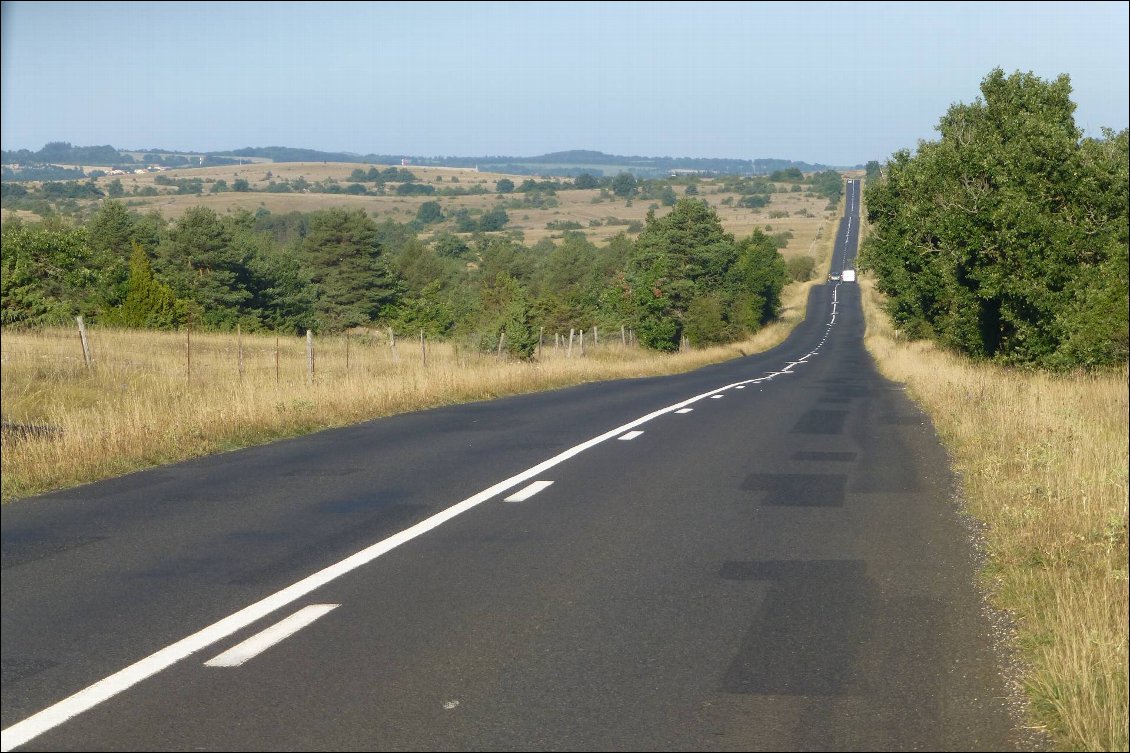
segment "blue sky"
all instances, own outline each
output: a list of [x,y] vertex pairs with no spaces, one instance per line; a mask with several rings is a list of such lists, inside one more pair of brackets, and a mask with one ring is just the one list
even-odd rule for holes
[[934,126],[952,103],[974,101],[982,78],[995,67],[1034,73],[1049,80],[1064,72],[1072,78],[1077,123],[1093,136],[1103,125],[1119,130],[1128,126],[1128,3],[613,3],[337,3],[3,2],[2,27],[2,148],[37,150],[47,142],[203,151],[274,145],[349,152],[430,156],[532,155],[573,148],[631,155],[792,159],[836,165],[859,164],[936,137]]

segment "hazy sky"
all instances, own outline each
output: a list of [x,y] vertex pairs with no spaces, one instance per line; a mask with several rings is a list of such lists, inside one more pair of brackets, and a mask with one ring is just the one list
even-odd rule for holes
[[856,165],[936,137],[934,127],[949,105],[978,98],[980,81],[995,67],[1034,73],[1047,80],[1065,72],[1072,80],[1077,123],[1090,134],[1128,126],[1128,3],[665,3],[562,3],[4,2],[2,21],[2,148],[37,150],[50,140],[133,149],[158,148],[202,151],[277,145],[333,151],[430,156],[533,155],[572,148],[628,155],[794,159],[836,165]]

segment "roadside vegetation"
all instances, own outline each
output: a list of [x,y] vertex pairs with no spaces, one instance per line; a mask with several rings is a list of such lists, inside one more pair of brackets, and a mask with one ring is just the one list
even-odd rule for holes
[[[305,340],[291,336],[145,331],[93,327],[89,333],[94,368],[86,368],[76,328],[6,331],[1,341],[4,417],[2,495],[4,501],[113,476],[148,467],[386,415],[447,404],[557,388],[591,381],[675,373],[766,349],[782,341],[803,316],[812,282],[788,286],[777,319],[750,337],[737,342],[670,353],[641,348],[618,330],[597,330],[598,346],[589,329],[583,347],[578,333],[570,349],[567,333],[549,332],[531,361],[487,352],[463,340],[421,341],[416,334],[391,342],[385,330],[314,338],[314,380],[310,382]],[[816,249],[825,264],[832,249],[824,242]]]
[[1021,682],[1031,702],[1032,724],[1050,732],[1059,750],[1126,751],[1128,746],[1128,612],[1127,530],[1128,522],[1128,373],[1125,366],[1111,371],[1058,373],[1024,370],[969,359],[926,340],[911,341],[893,326],[872,278],[863,277],[868,347],[886,378],[906,384],[910,395],[931,417],[960,478],[962,500],[967,512],[981,522],[985,550],[984,585],[995,606],[1015,618],[1015,646],[1024,665]]
[[1128,528],[1130,442],[1127,328],[1127,133],[1105,133],[1103,139],[1082,139],[1072,120],[1069,83],[1064,76],[1049,84],[1024,73],[1007,76],[997,69],[982,82],[983,101],[952,107],[940,124],[941,141],[921,144],[916,155],[901,151],[885,164],[868,163],[861,264],[867,347],[886,377],[901,383],[931,417],[959,475],[963,508],[976,520],[985,555],[982,583],[993,605],[1010,616],[1014,631],[1009,643],[1020,659],[1019,682],[1029,701],[1030,724],[1049,733],[1057,750],[1125,751],[1130,746]]

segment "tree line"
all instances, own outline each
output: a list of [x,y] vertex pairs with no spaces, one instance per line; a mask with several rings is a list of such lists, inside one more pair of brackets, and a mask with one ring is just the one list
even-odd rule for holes
[[173,223],[154,212],[141,215],[108,198],[86,224],[68,225],[57,218],[38,223],[11,220],[3,224],[0,322],[7,326],[37,326],[68,323],[76,314],[107,326],[172,329],[190,326],[215,330],[340,332],[354,327],[391,326],[399,331],[470,340],[492,348],[504,330],[508,349],[519,358],[532,357],[539,329],[563,332],[571,327],[634,328],[642,345],[659,350],[676,350],[685,339],[697,346],[737,339],[758,329],[776,315],[788,273],[775,239],[758,231],[739,241],[725,231],[715,211],[699,199],[683,198],[663,218],[651,213],[635,242],[622,233],[599,247],[577,232],[566,232],[560,242],[545,239],[529,247],[507,234],[476,231],[468,235],[442,232],[424,240],[419,222],[376,221],[362,210],[332,209],[307,213],[236,212],[223,217],[207,207],[193,207]]
[[998,67],[981,82],[981,96],[972,104],[954,104],[939,121],[940,140],[920,143],[916,155],[902,149],[882,166],[869,164],[865,196],[872,232],[861,250],[860,265],[874,270],[894,321],[911,337],[929,337],[976,358],[1041,367],[1068,368],[1125,363],[1128,356],[1128,268],[1130,185],[1127,130],[1116,133],[1104,128],[1102,138],[1085,138],[1075,123],[1070,81],[1065,74],[1050,82],[1020,72],[1007,76]]

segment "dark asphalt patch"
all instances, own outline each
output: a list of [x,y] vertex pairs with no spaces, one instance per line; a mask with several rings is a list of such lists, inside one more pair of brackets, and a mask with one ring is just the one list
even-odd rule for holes
[[855,461],[857,457],[857,453],[853,452],[834,452],[812,451],[798,451],[793,454],[792,459],[802,461],[819,461],[842,462],[850,462]]
[[792,433],[819,434],[841,434],[848,411],[827,410],[813,409],[803,414],[792,429]]
[[847,475],[837,474],[751,474],[741,485],[740,489],[767,493],[762,504],[774,506],[816,507],[843,507]]
[[854,669],[857,649],[865,635],[867,622],[874,605],[874,586],[866,575],[866,563],[861,560],[778,561],[724,562],[719,575],[726,580],[755,580],[773,582],[762,609],[745,636],[721,683],[723,692],[748,695],[821,696],[843,696],[856,679]]

